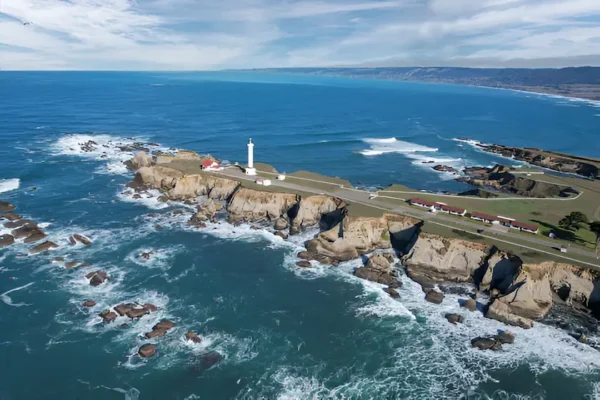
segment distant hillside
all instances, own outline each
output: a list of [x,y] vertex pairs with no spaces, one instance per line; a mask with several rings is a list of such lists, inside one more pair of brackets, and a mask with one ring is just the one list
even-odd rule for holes
[[430,67],[383,67],[379,68],[302,68],[268,69],[264,71],[350,77],[355,78],[385,79],[390,80],[460,84],[521,90],[596,100],[600,100],[600,67],[574,67],[558,69],[549,69],[501,68],[502,69],[484,68]]

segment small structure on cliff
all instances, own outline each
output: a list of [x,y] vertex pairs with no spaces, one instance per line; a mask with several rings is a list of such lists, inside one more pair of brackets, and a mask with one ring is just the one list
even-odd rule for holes
[[245,172],[248,175],[252,175],[252,176],[256,175],[256,170],[253,165],[253,151],[254,145],[251,138],[249,138],[248,145],[248,163]]
[[224,169],[216,162],[210,159],[207,159],[202,162],[201,166],[202,170],[209,171],[220,171]]

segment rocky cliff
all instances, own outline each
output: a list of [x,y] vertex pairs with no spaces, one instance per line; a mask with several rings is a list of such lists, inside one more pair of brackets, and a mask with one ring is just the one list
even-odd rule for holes
[[490,251],[490,247],[484,244],[475,243],[456,239],[450,239],[437,235],[421,233],[411,249],[403,258],[409,277],[420,283],[425,287],[429,287],[436,283],[447,281],[452,282],[471,282],[474,274],[484,263]]
[[[403,239],[407,242],[417,231],[417,226],[421,221],[413,218],[393,215],[385,215],[381,218],[367,217],[358,217],[346,216],[343,221],[329,230],[318,235],[318,237],[306,243],[307,250],[315,256],[319,255],[340,261],[344,261],[356,258],[360,255],[379,249],[387,249],[392,248],[392,236]],[[397,242],[402,245],[401,241]]]
[[171,168],[160,166],[153,166],[151,167],[142,167],[137,171],[131,186],[139,188],[146,187],[152,187],[161,190],[170,190],[174,188],[178,180],[184,176],[182,172]]
[[212,199],[221,200],[228,200],[239,186],[239,182],[229,179],[218,177],[198,174],[196,175],[186,175],[178,179],[174,187],[168,193],[169,197],[173,199],[179,199],[194,198],[198,196],[207,196]]
[[296,214],[293,218],[293,225],[296,229],[300,229],[318,224],[323,216],[323,215],[335,212],[337,210],[345,209],[346,205],[342,200],[330,196],[322,195],[316,195],[300,199]]
[[287,216],[288,211],[300,200],[296,194],[268,192],[259,191],[245,188],[240,188],[233,196],[227,206],[227,210],[230,214],[230,220],[233,222],[252,222],[268,220],[273,221],[283,216]]

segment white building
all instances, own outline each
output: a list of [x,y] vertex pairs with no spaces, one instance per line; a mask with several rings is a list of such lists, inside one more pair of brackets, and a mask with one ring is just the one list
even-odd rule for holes
[[249,138],[248,145],[248,160],[247,167],[244,172],[248,175],[252,175],[252,176],[256,175],[256,169],[254,168],[253,161],[253,151],[254,145],[251,138]]

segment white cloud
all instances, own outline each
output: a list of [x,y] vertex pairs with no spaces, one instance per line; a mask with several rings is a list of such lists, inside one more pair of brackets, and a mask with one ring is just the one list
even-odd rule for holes
[[482,59],[488,64],[513,59],[525,60],[600,55],[599,39],[600,1],[594,0],[338,0],[0,0],[0,69],[180,69],[190,70],[229,68],[361,64],[407,64],[431,59],[442,64],[461,62],[477,64]]

